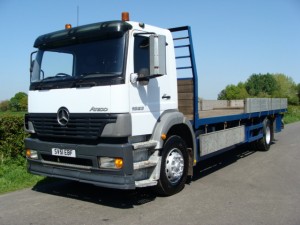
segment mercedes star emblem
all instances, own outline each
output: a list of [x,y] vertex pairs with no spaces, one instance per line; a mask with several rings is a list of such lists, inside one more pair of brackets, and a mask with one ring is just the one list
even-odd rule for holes
[[63,107],[62,107],[58,110],[57,115],[57,119],[58,123],[62,126],[66,126],[69,121],[69,112],[67,108]]

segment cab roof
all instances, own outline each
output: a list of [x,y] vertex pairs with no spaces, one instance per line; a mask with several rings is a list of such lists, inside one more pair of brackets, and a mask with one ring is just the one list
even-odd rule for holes
[[119,37],[132,28],[131,24],[126,22],[116,20],[118,21],[111,21],[95,23],[62,30],[54,32],[39,36],[35,41],[34,46],[36,48],[50,48],[70,44],[97,39],[115,37]]

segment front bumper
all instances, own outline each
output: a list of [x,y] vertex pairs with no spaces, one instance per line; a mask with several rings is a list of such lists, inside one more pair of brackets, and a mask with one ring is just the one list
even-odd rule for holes
[[[50,142],[46,142],[31,138],[27,138],[25,141],[25,148],[35,150],[38,152],[38,159],[36,160],[28,158],[28,171],[31,173],[50,177],[54,177],[77,181],[92,184],[103,187],[122,189],[135,189],[135,182],[133,174],[133,163],[132,144],[101,144],[95,145],[73,144]],[[98,158],[99,156],[123,158],[124,165],[122,169],[99,169]],[[52,156],[52,148],[73,149],[76,151],[76,159],[70,159],[70,162],[60,162],[66,158]],[[83,161],[85,165],[81,165]]]

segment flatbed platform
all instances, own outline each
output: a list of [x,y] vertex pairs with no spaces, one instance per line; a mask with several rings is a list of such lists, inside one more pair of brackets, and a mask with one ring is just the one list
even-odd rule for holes
[[[270,114],[281,109],[287,109],[287,99],[272,98],[248,98],[244,100],[200,100],[198,104],[198,114],[199,116],[198,120],[205,119],[214,119],[218,118],[218,120],[223,117],[234,116],[242,115],[240,116],[247,115],[251,115],[255,113],[266,113]],[[194,121],[194,116],[191,111],[192,107],[186,106],[181,106],[180,109],[182,113],[184,113],[187,118]]]
[[233,115],[242,114],[244,113],[244,109],[213,109],[215,110],[211,110],[199,111],[199,118],[206,118],[215,117],[224,116]]

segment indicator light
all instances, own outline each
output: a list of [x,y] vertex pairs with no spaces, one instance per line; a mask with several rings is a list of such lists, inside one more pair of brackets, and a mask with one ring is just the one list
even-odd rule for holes
[[121,169],[123,166],[123,159],[121,158],[116,158],[115,161],[115,165],[117,169]]
[[163,133],[162,135],[161,133],[161,139],[164,140],[167,138],[167,135]]
[[31,156],[31,150],[30,149],[26,149],[26,157],[30,158]]

